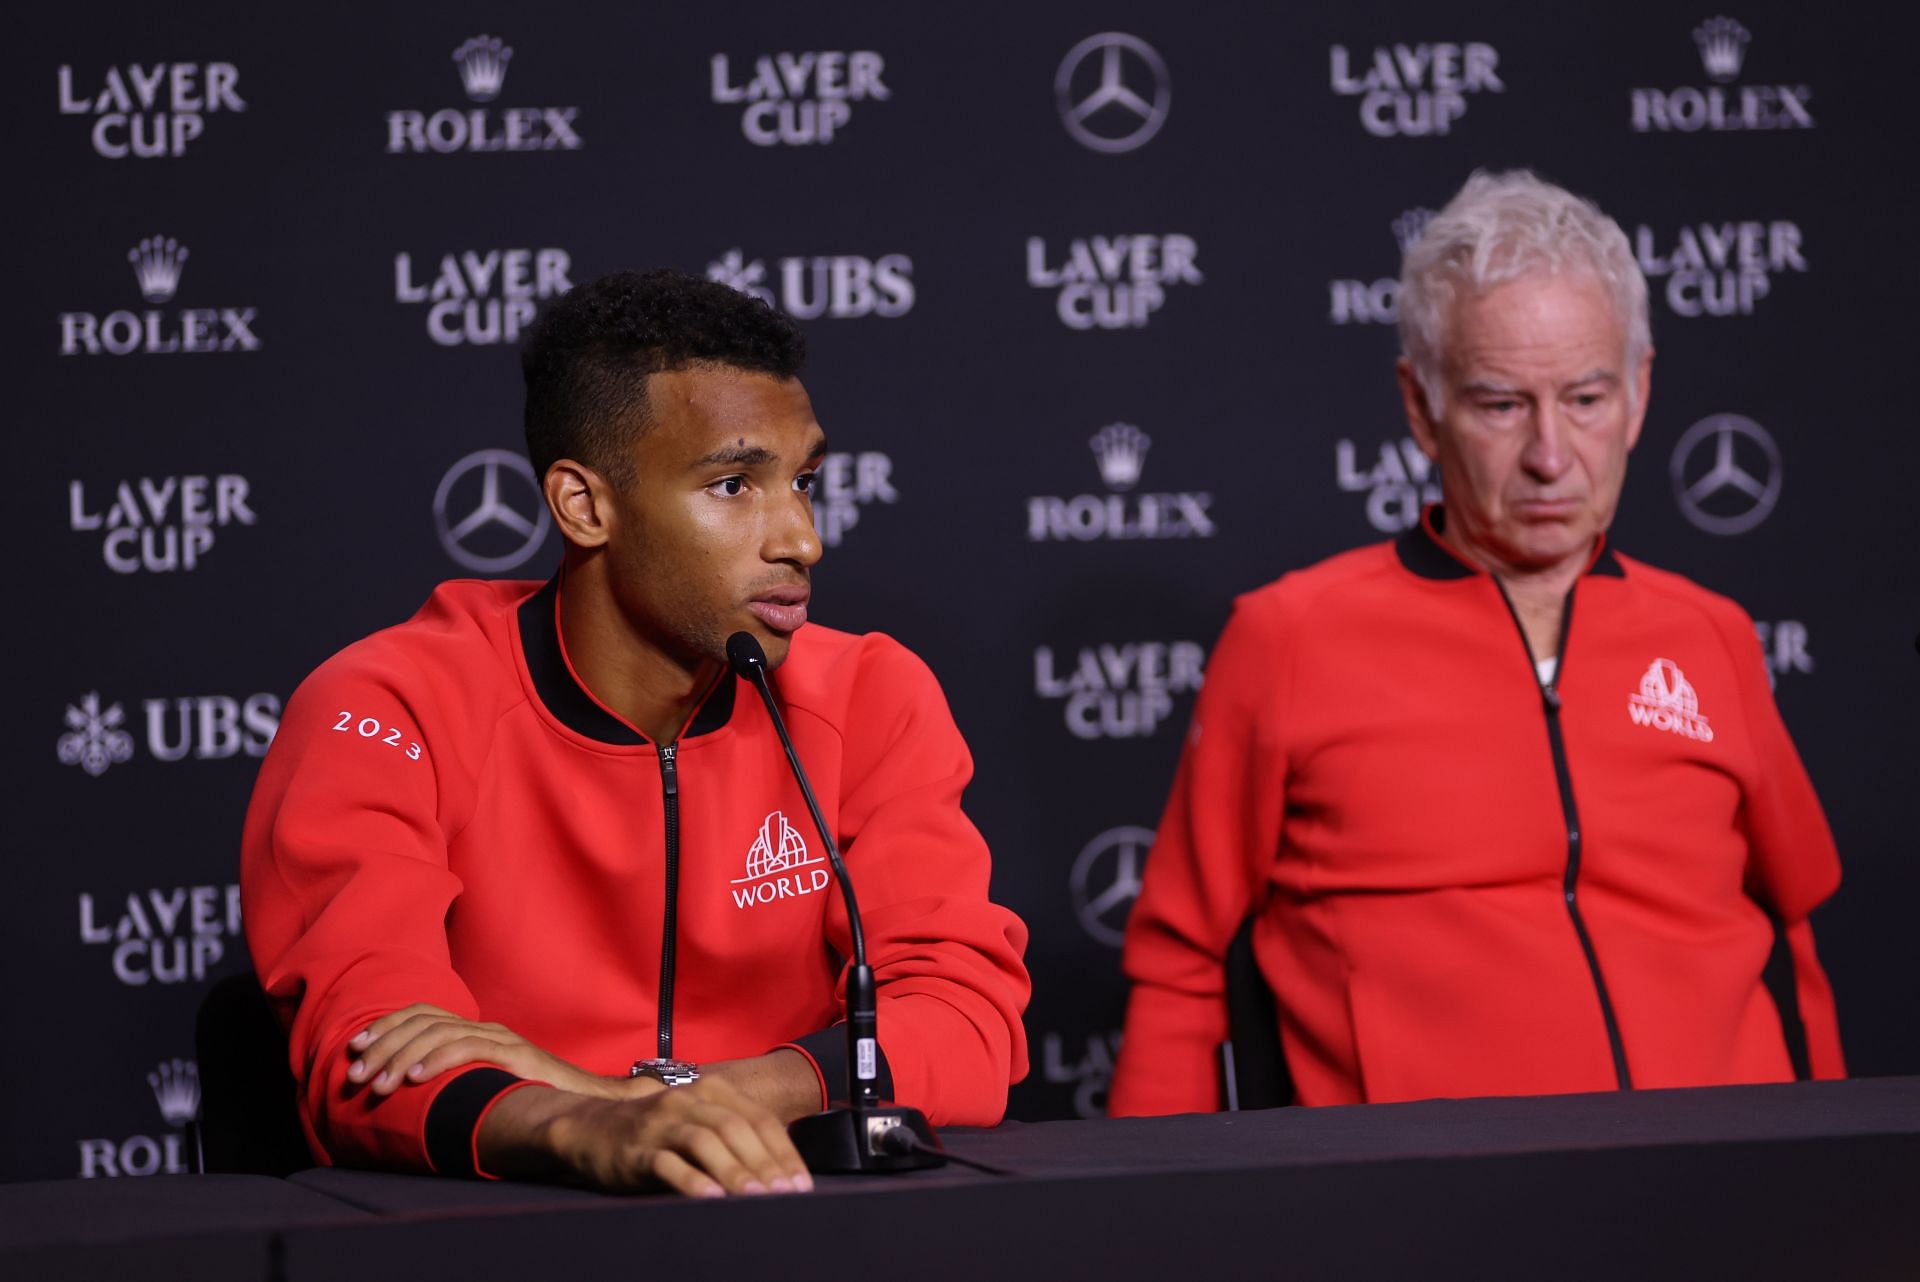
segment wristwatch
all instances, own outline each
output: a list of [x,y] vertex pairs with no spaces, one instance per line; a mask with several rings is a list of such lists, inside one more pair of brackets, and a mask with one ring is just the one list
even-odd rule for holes
[[630,1068],[630,1078],[650,1077],[669,1087],[690,1085],[698,1080],[700,1075],[698,1065],[692,1062],[673,1059],[650,1058],[635,1061]]

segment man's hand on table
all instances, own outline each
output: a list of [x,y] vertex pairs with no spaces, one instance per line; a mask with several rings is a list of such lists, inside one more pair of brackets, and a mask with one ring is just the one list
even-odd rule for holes
[[417,1003],[378,1019],[348,1042],[349,1080],[383,1096],[475,1061],[495,1064],[519,1077],[550,1085],[519,1088],[502,1097],[487,1114],[478,1135],[481,1163],[487,1171],[512,1178],[559,1179],[620,1192],[665,1187],[695,1196],[809,1190],[813,1184],[784,1130],[785,1123],[819,1109],[819,1083],[811,1063],[797,1051],[781,1049],[757,1057],[703,1064],[699,1082],[672,1089],[651,1078],[607,1077],[589,1072],[536,1046],[500,1024],[466,1020],[440,1008]]
[[476,1144],[481,1168],[504,1177],[579,1183],[613,1192],[645,1191],[665,1187],[693,1197],[809,1191],[813,1182],[778,1118],[722,1080],[705,1078],[689,1086],[657,1089],[638,1099],[598,1099],[538,1086],[519,1088],[498,1099],[481,1124]]

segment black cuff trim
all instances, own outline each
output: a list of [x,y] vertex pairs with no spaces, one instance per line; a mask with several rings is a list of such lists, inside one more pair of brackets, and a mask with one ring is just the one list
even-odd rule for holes
[[425,1125],[425,1139],[428,1158],[437,1173],[443,1176],[479,1178],[474,1155],[475,1133],[484,1110],[504,1091],[522,1080],[500,1068],[480,1067],[465,1072],[443,1087],[430,1106]]
[[[846,1101],[849,1082],[849,1054],[847,1026],[842,1023],[792,1040],[792,1044],[801,1047],[815,1060],[825,1084],[830,1103]],[[884,1049],[877,1048],[877,1069],[876,1088],[881,1099],[894,1100],[894,1083]]]

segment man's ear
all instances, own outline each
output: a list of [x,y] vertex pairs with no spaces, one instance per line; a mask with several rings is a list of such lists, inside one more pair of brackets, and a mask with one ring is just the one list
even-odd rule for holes
[[548,468],[543,480],[544,499],[562,535],[569,544],[585,548],[597,548],[609,542],[615,517],[612,488],[601,474],[586,465],[571,459],[560,459]]
[[1438,448],[1437,433],[1425,391],[1409,360],[1402,356],[1396,363],[1396,373],[1409,430],[1421,450],[1429,459],[1438,460]]

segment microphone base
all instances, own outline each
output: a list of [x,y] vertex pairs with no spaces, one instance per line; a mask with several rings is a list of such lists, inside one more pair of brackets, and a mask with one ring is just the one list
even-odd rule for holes
[[[922,1169],[940,1166],[946,1162],[939,1140],[920,1110],[892,1105],[858,1110],[843,1106],[801,1118],[788,1126],[790,1139],[811,1172],[818,1174],[874,1173]],[[908,1148],[895,1152],[886,1136],[897,1129],[904,1130],[935,1153]]]

